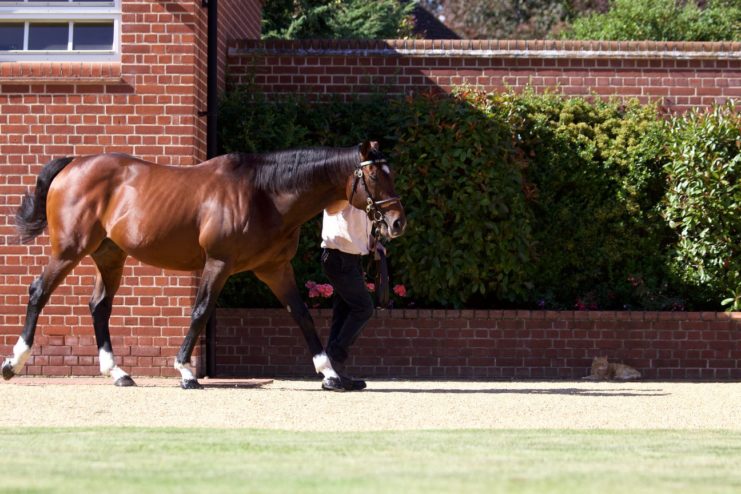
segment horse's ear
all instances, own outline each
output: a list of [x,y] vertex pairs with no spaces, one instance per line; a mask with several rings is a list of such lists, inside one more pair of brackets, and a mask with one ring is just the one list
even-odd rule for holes
[[363,141],[360,145],[360,151],[361,157],[364,161],[365,160],[367,159],[370,152],[371,146],[371,142],[369,141]]
[[369,158],[371,152],[376,151],[374,152],[379,152],[379,145],[378,141],[363,141],[360,145],[360,152],[363,159],[365,160]]

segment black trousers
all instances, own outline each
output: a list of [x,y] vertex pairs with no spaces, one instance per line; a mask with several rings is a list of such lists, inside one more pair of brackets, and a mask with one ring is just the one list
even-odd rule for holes
[[334,289],[333,314],[331,328],[326,350],[327,354],[334,360],[343,363],[348,357],[349,349],[354,343],[373,314],[374,308],[372,299],[366,287],[361,262],[361,256],[349,254],[333,249],[324,249],[321,258],[321,264],[324,272]]

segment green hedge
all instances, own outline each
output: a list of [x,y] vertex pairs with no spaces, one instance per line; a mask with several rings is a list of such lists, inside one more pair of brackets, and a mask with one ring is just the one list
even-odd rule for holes
[[486,305],[497,300],[512,302],[526,300],[532,288],[530,281],[534,250],[533,235],[530,227],[533,218],[523,191],[525,184],[523,164],[517,157],[510,129],[504,120],[494,113],[495,109],[486,98],[473,94],[454,98],[420,97],[395,103],[390,109],[390,130],[394,130],[394,146],[389,151],[398,174],[397,189],[403,198],[408,217],[409,231],[391,246],[397,274],[423,303],[443,306]]
[[703,2],[703,8],[699,7],[699,2],[691,0],[686,1],[666,0],[614,0],[610,5],[610,10],[605,13],[597,13],[576,18],[572,24],[559,33],[560,38],[571,39],[628,41],[633,40],[678,41],[741,41],[741,7],[737,0],[711,0]]
[[692,113],[683,119],[676,119],[671,127],[669,143],[668,184],[664,214],[671,227],[677,231],[680,240],[671,248],[671,267],[676,276],[691,287],[693,296],[709,303],[727,297],[724,304],[735,310],[741,310],[741,144],[741,119],[731,104],[703,114]]
[[[738,189],[722,185],[738,179],[738,141],[728,129],[740,121],[731,105],[708,116],[673,117],[667,121],[655,107],[526,93],[485,94],[462,91],[452,97],[423,95],[391,101],[380,96],[349,102],[310,103],[298,97],[270,101],[244,88],[226,95],[221,109],[221,141],[225,151],[263,151],[313,145],[347,146],[369,137],[379,139],[397,174],[397,189],[403,198],[409,221],[408,233],[389,244],[392,282],[404,284],[417,307],[510,307],[568,309],[717,309],[721,298],[731,296],[738,273],[738,251],[704,249],[716,266],[725,266],[730,272],[704,269],[705,278],[691,277],[678,268],[687,262],[685,243],[697,241],[684,234],[672,212],[671,181],[678,177],[671,167],[688,151],[677,143],[699,148],[716,141],[716,163],[731,163],[730,171],[719,178],[713,192],[725,209],[738,204]],[[325,282],[318,263],[320,224],[318,218],[305,226],[294,265],[300,287],[308,280]],[[227,306],[273,306],[276,300],[249,274],[232,278],[220,302]],[[717,235],[738,239],[738,224],[730,220]],[[712,118],[724,118],[725,126],[698,123]],[[680,205],[685,211],[706,206],[701,202]],[[696,136],[689,142],[685,134]]]
[[533,279],[537,303],[541,306],[564,308],[640,308],[661,310],[682,305],[668,288],[664,254],[672,236],[660,216],[659,206],[663,193],[663,155],[665,124],[653,106],[625,105],[615,102],[588,102],[582,99],[564,99],[551,95],[539,97],[507,95],[501,98],[501,113],[505,112],[525,158],[533,197],[531,203],[537,255]]

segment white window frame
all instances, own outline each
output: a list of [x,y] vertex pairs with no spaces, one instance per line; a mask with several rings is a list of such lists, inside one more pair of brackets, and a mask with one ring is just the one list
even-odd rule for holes
[[[79,3],[70,6],[75,0],[65,0],[42,2],[30,2],[26,0],[19,0],[12,2],[0,2],[0,22],[7,22],[24,23],[24,50],[0,51],[0,62],[21,61],[120,61],[121,49],[121,0],[100,1]],[[72,50],[74,22],[113,22],[113,37],[112,50]],[[67,50],[27,50],[29,27],[30,22],[68,23],[69,27]]]

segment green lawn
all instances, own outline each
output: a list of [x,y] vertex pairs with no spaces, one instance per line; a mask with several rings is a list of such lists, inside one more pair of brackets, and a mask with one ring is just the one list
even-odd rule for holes
[[3,457],[0,463],[0,493],[171,493],[370,493],[565,493],[631,494],[642,493],[741,493],[741,432],[720,431],[501,431],[493,430],[348,433],[279,432],[262,430],[154,429],[103,428],[71,429],[0,429]]

